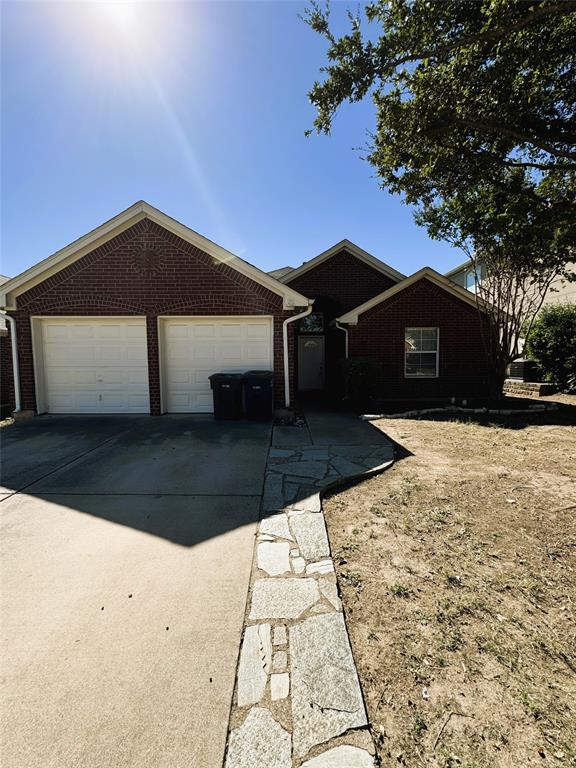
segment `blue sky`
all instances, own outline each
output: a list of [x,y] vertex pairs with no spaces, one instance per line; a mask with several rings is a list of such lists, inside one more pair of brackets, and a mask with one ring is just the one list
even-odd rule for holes
[[[380,189],[371,168],[354,148],[363,146],[374,119],[371,103],[349,106],[338,114],[331,137],[304,137],[315,115],[306,95],[324,61],[325,45],[298,17],[305,6],[303,2],[141,2],[125,5],[75,1],[59,2],[2,1],[2,273],[12,276],[74,240],[141,198],[265,270],[299,264],[346,237],[406,274],[428,264],[444,272],[464,259],[445,243],[434,242],[413,223],[411,211],[397,198]],[[344,22],[345,3],[332,8],[336,23]]]

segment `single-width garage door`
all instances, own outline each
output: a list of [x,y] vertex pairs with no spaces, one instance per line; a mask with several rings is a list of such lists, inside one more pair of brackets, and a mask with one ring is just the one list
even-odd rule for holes
[[149,401],[146,324],[144,318],[89,318],[83,319],[45,318],[40,321],[40,330],[43,379],[39,384],[43,391],[44,410],[50,413],[70,414],[93,413],[149,413]]
[[211,318],[166,318],[162,321],[163,327],[164,368],[163,379],[165,409],[169,412],[213,412],[213,400],[208,376],[217,372],[243,372],[247,370],[273,370],[273,320],[269,317],[236,318],[232,317],[215,317]]

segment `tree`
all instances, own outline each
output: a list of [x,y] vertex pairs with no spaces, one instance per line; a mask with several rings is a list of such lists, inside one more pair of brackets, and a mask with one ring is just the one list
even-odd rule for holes
[[547,305],[540,314],[527,337],[527,349],[530,354],[540,365],[547,379],[556,383],[563,390],[576,390],[576,305],[572,304]]
[[521,355],[523,343],[542,307],[551,283],[563,273],[566,262],[573,250],[575,225],[571,220],[565,221],[563,213],[539,198],[533,199],[525,194],[526,181],[523,170],[506,172],[510,177],[505,188],[485,182],[460,191],[457,195],[423,207],[416,214],[417,221],[427,227],[431,236],[446,240],[466,253],[476,277],[476,295],[479,308],[489,319],[489,326],[484,331],[485,348],[491,361],[494,375],[494,395],[501,394],[507,366]]
[[436,3],[425,0],[376,1],[364,9],[370,33],[364,34],[361,17],[350,14],[351,30],[339,38],[331,31],[329,10],[312,4],[304,19],[329,42],[324,82],[316,82],[309,95],[317,111],[315,130],[328,134],[340,105],[372,97],[376,111],[376,132],[370,136],[366,159],[374,166],[383,186],[416,206],[416,219],[434,238],[445,239],[465,250],[475,271],[484,266],[478,296],[484,310],[490,302],[491,332],[487,334],[487,346],[494,363],[498,387],[508,362],[518,356],[521,331],[533,321],[550,284],[575,257],[576,221],[576,1],[513,2],[509,0],[444,0]]
[[445,0],[437,3],[426,0],[380,0],[365,7],[366,20],[382,29],[377,41],[363,35],[361,17],[350,15],[351,32],[337,39],[330,29],[329,12],[314,4],[307,11],[305,21],[328,41],[328,65],[322,69],[327,79],[315,83],[309,95],[317,111],[315,130],[329,134],[336,110],[345,102],[360,101],[371,93],[377,112],[377,131],[373,137],[370,159],[388,187],[406,194],[409,201],[420,202],[442,185],[442,194],[458,188],[463,180],[474,181],[503,167],[562,173],[576,171],[576,0],[529,2],[506,0]]

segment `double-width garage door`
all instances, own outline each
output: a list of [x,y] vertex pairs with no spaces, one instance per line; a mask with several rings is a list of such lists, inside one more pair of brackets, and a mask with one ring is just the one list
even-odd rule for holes
[[41,340],[41,348],[35,352],[42,357],[37,363],[37,374],[45,411],[49,413],[87,414],[92,413],[149,413],[149,399],[146,324],[144,318],[89,318],[83,319],[45,318],[40,320],[36,338]]
[[215,372],[242,372],[248,370],[273,370],[273,352],[272,317],[175,318],[162,319],[162,328],[164,405],[167,412],[199,412],[212,413],[213,401],[208,377]]

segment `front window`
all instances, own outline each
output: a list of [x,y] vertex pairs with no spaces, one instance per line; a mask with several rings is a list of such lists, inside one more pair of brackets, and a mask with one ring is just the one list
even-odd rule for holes
[[405,377],[434,378],[438,376],[439,334],[439,328],[421,327],[405,328]]
[[484,264],[480,264],[475,268],[471,268],[465,271],[464,280],[466,289],[475,293],[480,282],[484,279],[485,273]]
[[299,329],[301,333],[322,333],[324,330],[324,318],[323,313],[311,313],[311,314],[301,319]]

